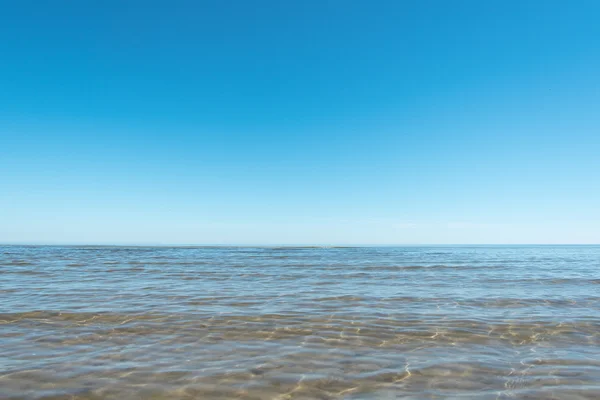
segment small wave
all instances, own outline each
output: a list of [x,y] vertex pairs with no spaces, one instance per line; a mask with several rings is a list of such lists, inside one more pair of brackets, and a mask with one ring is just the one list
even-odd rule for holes
[[46,276],[51,276],[52,274],[47,272],[36,270],[9,270],[11,271],[6,271],[2,273],[8,274],[25,275]]
[[32,262],[26,261],[17,260],[13,260],[13,261],[4,262],[3,261],[1,265],[6,266],[33,266],[38,264]]

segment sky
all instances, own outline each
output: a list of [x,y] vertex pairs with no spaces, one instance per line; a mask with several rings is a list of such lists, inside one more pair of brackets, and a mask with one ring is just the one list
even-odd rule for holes
[[343,0],[169,1],[108,0],[0,1],[0,243],[63,244],[318,244],[371,244],[600,243],[600,1]]

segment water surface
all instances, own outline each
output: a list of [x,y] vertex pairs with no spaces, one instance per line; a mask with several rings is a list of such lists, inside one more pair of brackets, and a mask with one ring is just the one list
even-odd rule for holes
[[600,399],[600,246],[526,246],[318,248],[200,248],[0,246],[0,399],[437,399]]

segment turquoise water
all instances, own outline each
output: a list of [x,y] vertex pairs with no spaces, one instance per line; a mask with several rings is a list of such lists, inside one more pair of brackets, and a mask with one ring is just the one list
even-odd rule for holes
[[164,398],[319,399],[458,398],[481,399],[600,399],[600,246],[471,246],[330,248],[106,247],[1,246],[0,259],[0,399],[129,399]]

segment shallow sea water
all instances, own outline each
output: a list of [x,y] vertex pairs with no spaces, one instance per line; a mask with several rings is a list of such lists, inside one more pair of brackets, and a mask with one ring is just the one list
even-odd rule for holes
[[507,246],[319,248],[103,247],[0,246],[0,398],[5,399],[542,399],[600,399],[600,246]]

